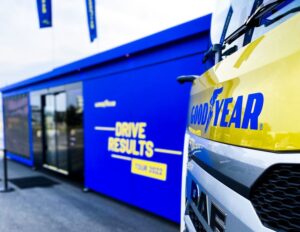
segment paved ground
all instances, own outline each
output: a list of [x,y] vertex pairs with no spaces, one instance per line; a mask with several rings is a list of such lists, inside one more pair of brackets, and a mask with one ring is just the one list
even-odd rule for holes
[[[80,187],[52,176],[32,170],[19,164],[13,162],[9,162],[9,179],[38,176],[41,178],[48,178],[58,183],[49,187],[19,188],[11,183],[10,184],[15,190],[9,193],[0,193],[0,232],[34,232],[61,231],[65,232],[70,231],[92,232],[97,231],[110,231],[119,232],[123,231],[127,232],[132,231],[145,232],[149,231],[160,232],[179,231],[178,225],[169,222],[157,217],[108,198],[95,193],[83,193]],[[2,160],[0,160],[0,179],[2,176]],[[1,187],[4,183],[0,182]]]

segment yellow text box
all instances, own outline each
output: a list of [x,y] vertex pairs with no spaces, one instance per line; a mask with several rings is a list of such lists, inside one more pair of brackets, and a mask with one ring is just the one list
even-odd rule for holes
[[132,173],[148,177],[164,181],[166,181],[167,175],[167,164],[149,161],[147,161],[139,159],[132,159],[131,166],[131,173]]

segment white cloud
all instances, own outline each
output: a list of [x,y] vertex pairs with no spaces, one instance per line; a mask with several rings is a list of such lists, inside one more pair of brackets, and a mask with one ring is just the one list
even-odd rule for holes
[[97,14],[98,38],[94,43],[90,43],[88,33],[85,0],[52,0],[53,8],[53,28],[43,29],[39,29],[36,5],[36,1],[20,0],[0,0],[0,85],[4,85],[45,72],[53,68],[82,58],[129,42],[190,20],[211,12],[215,1],[193,0],[153,0],[149,1],[143,0],[96,0],[97,4]]

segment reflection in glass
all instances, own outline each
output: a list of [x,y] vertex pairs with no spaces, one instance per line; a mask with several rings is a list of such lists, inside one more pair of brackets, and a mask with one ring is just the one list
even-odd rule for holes
[[20,94],[22,95],[17,95],[10,97],[4,98],[4,112],[5,134],[5,146],[8,151],[16,154],[24,156],[30,158],[29,138],[28,133],[29,135],[28,111],[28,94]]
[[45,147],[46,151],[46,155],[45,159],[47,165],[56,166],[56,138],[55,117],[55,102],[54,95],[46,95],[45,98],[44,114],[45,134],[46,141]]
[[38,167],[42,165],[43,161],[43,142],[42,115],[42,101],[41,96],[42,92],[40,91],[38,92],[32,92],[30,95],[31,115],[32,136],[34,163],[35,167]]
[[64,170],[68,170],[68,158],[67,151],[68,147],[67,140],[67,134],[66,113],[66,92],[62,92],[55,95],[55,113],[56,133],[56,137],[57,145],[56,150],[57,154],[57,167],[60,169]]
[[83,102],[81,86],[76,88],[68,90],[68,100],[67,115],[67,119],[69,139],[70,165],[73,174],[81,178],[83,167],[83,123],[82,125],[83,117]]

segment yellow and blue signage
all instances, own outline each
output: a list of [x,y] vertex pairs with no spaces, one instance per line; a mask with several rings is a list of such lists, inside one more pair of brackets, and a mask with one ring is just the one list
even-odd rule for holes
[[300,111],[296,109],[299,104],[299,79],[300,55],[299,30],[300,15],[296,14],[272,30],[261,36],[225,59],[206,72],[199,78],[194,81],[191,93],[191,102],[189,114],[189,131],[198,136],[223,143],[257,149],[280,152],[285,151],[300,151],[300,126],[297,122],[300,116]]
[[197,63],[201,60],[201,56],[195,56],[161,63],[112,75],[107,78],[103,78],[86,81],[84,85],[85,101],[85,122],[85,186],[99,192],[152,212],[179,223],[180,211],[181,184],[182,170],[183,146],[188,105],[190,85],[181,85],[176,82],[176,77],[182,74],[182,69],[197,71]]
[[89,32],[90,37],[90,41],[92,42],[97,38],[97,34],[96,17],[96,7],[95,0],[86,0],[87,16]]
[[52,25],[52,7],[51,0],[37,0],[37,7],[38,11],[39,23],[40,28],[44,28],[51,27]]
[[[253,93],[248,95],[244,101],[245,96],[241,95],[234,99],[231,97],[217,100],[218,96],[222,93],[223,87],[214,90],[210,99],[210,101],[192,106],[191,114],[190,119],[190,124],[195,125],[200,125],[204,127],[204,132],[206,133],[213,120],[212,125],[222,127],[234,127],[234,128],[258,130],[258,120],[263,108],[264,97],[262,93]],[[230,105],[232,105],[232,111],[228,110]],[[228,121],[225,120],[229,117]]]

